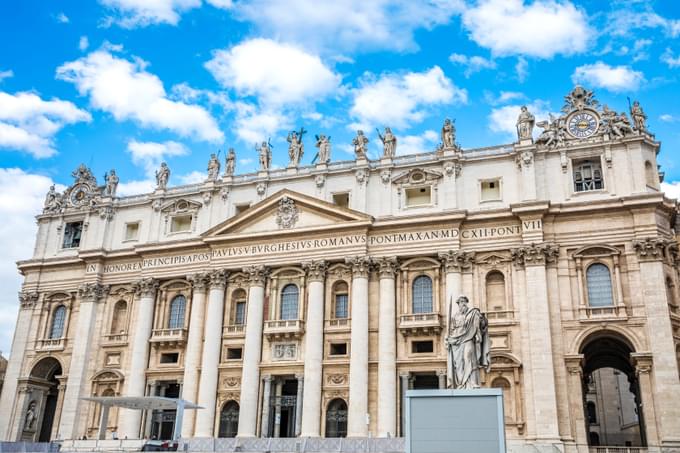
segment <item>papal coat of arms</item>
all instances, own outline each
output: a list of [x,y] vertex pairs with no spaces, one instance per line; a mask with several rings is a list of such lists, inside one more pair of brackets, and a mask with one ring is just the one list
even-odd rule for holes
[[280,200],[278,209],[276,215],[276,222],[279,227],[285,229],[292,228],[298,220],[298,210],[295,204],[294,200],[287,197],[284,197]]

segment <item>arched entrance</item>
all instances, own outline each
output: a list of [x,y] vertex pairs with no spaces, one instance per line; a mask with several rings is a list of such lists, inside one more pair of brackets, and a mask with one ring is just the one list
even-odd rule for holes
[[329,402],[326,413],[325,436],[326,437],[334,438],[347,436],[347,404],[343,399],[337,398]]
[[62,375],[62,368],[59,361],[51,357],[47,357],[36,363],[29,375],[29,384],[31,391],[25,405],[24,414],[21,421],[22,425],[21,440],[48,442],[52,439],[52,433],[55,422],[59,390],[59,383],[57,376]]
[[240,410],[239,404],[234,401],[228,401],[223,407],[220,413],[219,432],[217,436],[221,438],[236,437],[238,430],[239,408]]
[[622,336],[609,332],[594,334],[585,341],[580,351],[583,355],[583,391],[587,437],[591,446],[645,446],[646,442],[639,386],[634,366],[631,362],[631,354],[634,350],[631,344]]

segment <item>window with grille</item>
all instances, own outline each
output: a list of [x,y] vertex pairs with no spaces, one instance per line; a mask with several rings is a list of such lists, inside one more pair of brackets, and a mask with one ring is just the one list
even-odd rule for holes
[[603,182],[601,164],[599,160],[586,160],[582,161],[576,161],[573,165],[574,189],[577,192],[599,190],[603,189]]
[[62,248],[78,248],[80,244],[83,225],[83,221],[79,222],[70,222],[65,225],[63,243]]
[[61,305],[57,307],[53,313],[49,339],[59,339],[63,337],[63,333],[65,321],[66,310],[65,306]]
[[169,319],[168,328],[173,329],[182,328],[184,325],[184,321],[186,304],[186,300],[184,296],[178,295],[172,299],[170,306],[170,315]]
[[426,276],[419,276],[413,281],[412,290],[413,295],[412,304],[412,313],[431,313],[433,310],[433,303],[432,280]]
[[299,291],[297,286],[293,284],[289,284],[284,287],[281,293],[281,306],[280,319],[285,320],[293,320],[298,319],[298,301]]
[[219,431],[218,436],[224,438],[236,437],[238,431],[239,405],[234,401],[228,401],[222,409],[220,413]]
[[612,287],[610,271],[606,265],[600,263],[596,263],[589,266],[586,272],[588,295],[588,302],[591,307],[600,307],[613,305]]
[[245,315],[246,303],[245,301],[241,301],[236,303],[235,311],[234,324],[238,325],[242,325],[245,324]]
[[326,428],[325,437],[330,438],[347,437],[347,426],[348,412],[347,405],[343,399],[334,399],[328,405],[326,413]]

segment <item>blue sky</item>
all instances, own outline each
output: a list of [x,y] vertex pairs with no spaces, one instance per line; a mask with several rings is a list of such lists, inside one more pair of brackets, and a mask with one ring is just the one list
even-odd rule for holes
[[[627,98],[638,99],[649,116],[649,128],[662,143],[659,161],[666,173],[668,194],[680,193],[680,170],[674,155],[680,144],[680,7],[675,1],[610,1],[434,0],[429,2],[373,0],[250,0],[140,0],[60,1],[26,0],[0,2],[0,159],[0,214],[7,220],[0,228],[0,240],[6,256],[0,263],[0,284],[11,289],[0,296],[0,331],[10,332],[16,313],[15,291],[20,287],[14,261],[31,256],[34,220],[50,183],[69,185],[71,170],[84,161],[99,178],[112,167],[121,177],[120,194],[149,191],[152,172],[165,159],[172,170],[171,186],[202,179],[210,153],[234,147],[238,156],[237,174],[255,170],[255,142],[272,137],[275,166],[287,164],[285,136],[290,129],[307,128],[305,164],[314,157],[313,134],[332,135],[334,161],[351,158],[349,143],[358,127],[367,131],[374,156],[378,151],[376,128],[390,126],[399,139],[398,154],[433,150],[439,141],[438,132],[445,117],[456,118],[457,140],[464,149],[512,142],[518,107],[526,103],[539,120],[561,108],[563,97],[577,82],[594,90],[598,99],[619,111],[627,110]],[[8,351],[12,333],[0,334],[0,350]]]

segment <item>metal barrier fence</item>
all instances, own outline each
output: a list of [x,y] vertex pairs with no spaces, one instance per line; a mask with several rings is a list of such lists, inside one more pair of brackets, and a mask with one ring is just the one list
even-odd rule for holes
[[41,442],[0,442],[0,453],[54,453],[59,452],[60,446],[58,443]]
[[190,452],[252,452],[275,453],[403,453],[405,449],[405,443],[403,438],[367,438],[357,439],[335,438],[247,438],[243,439],[229,438],[192,438],[180,441],[179,450]]

